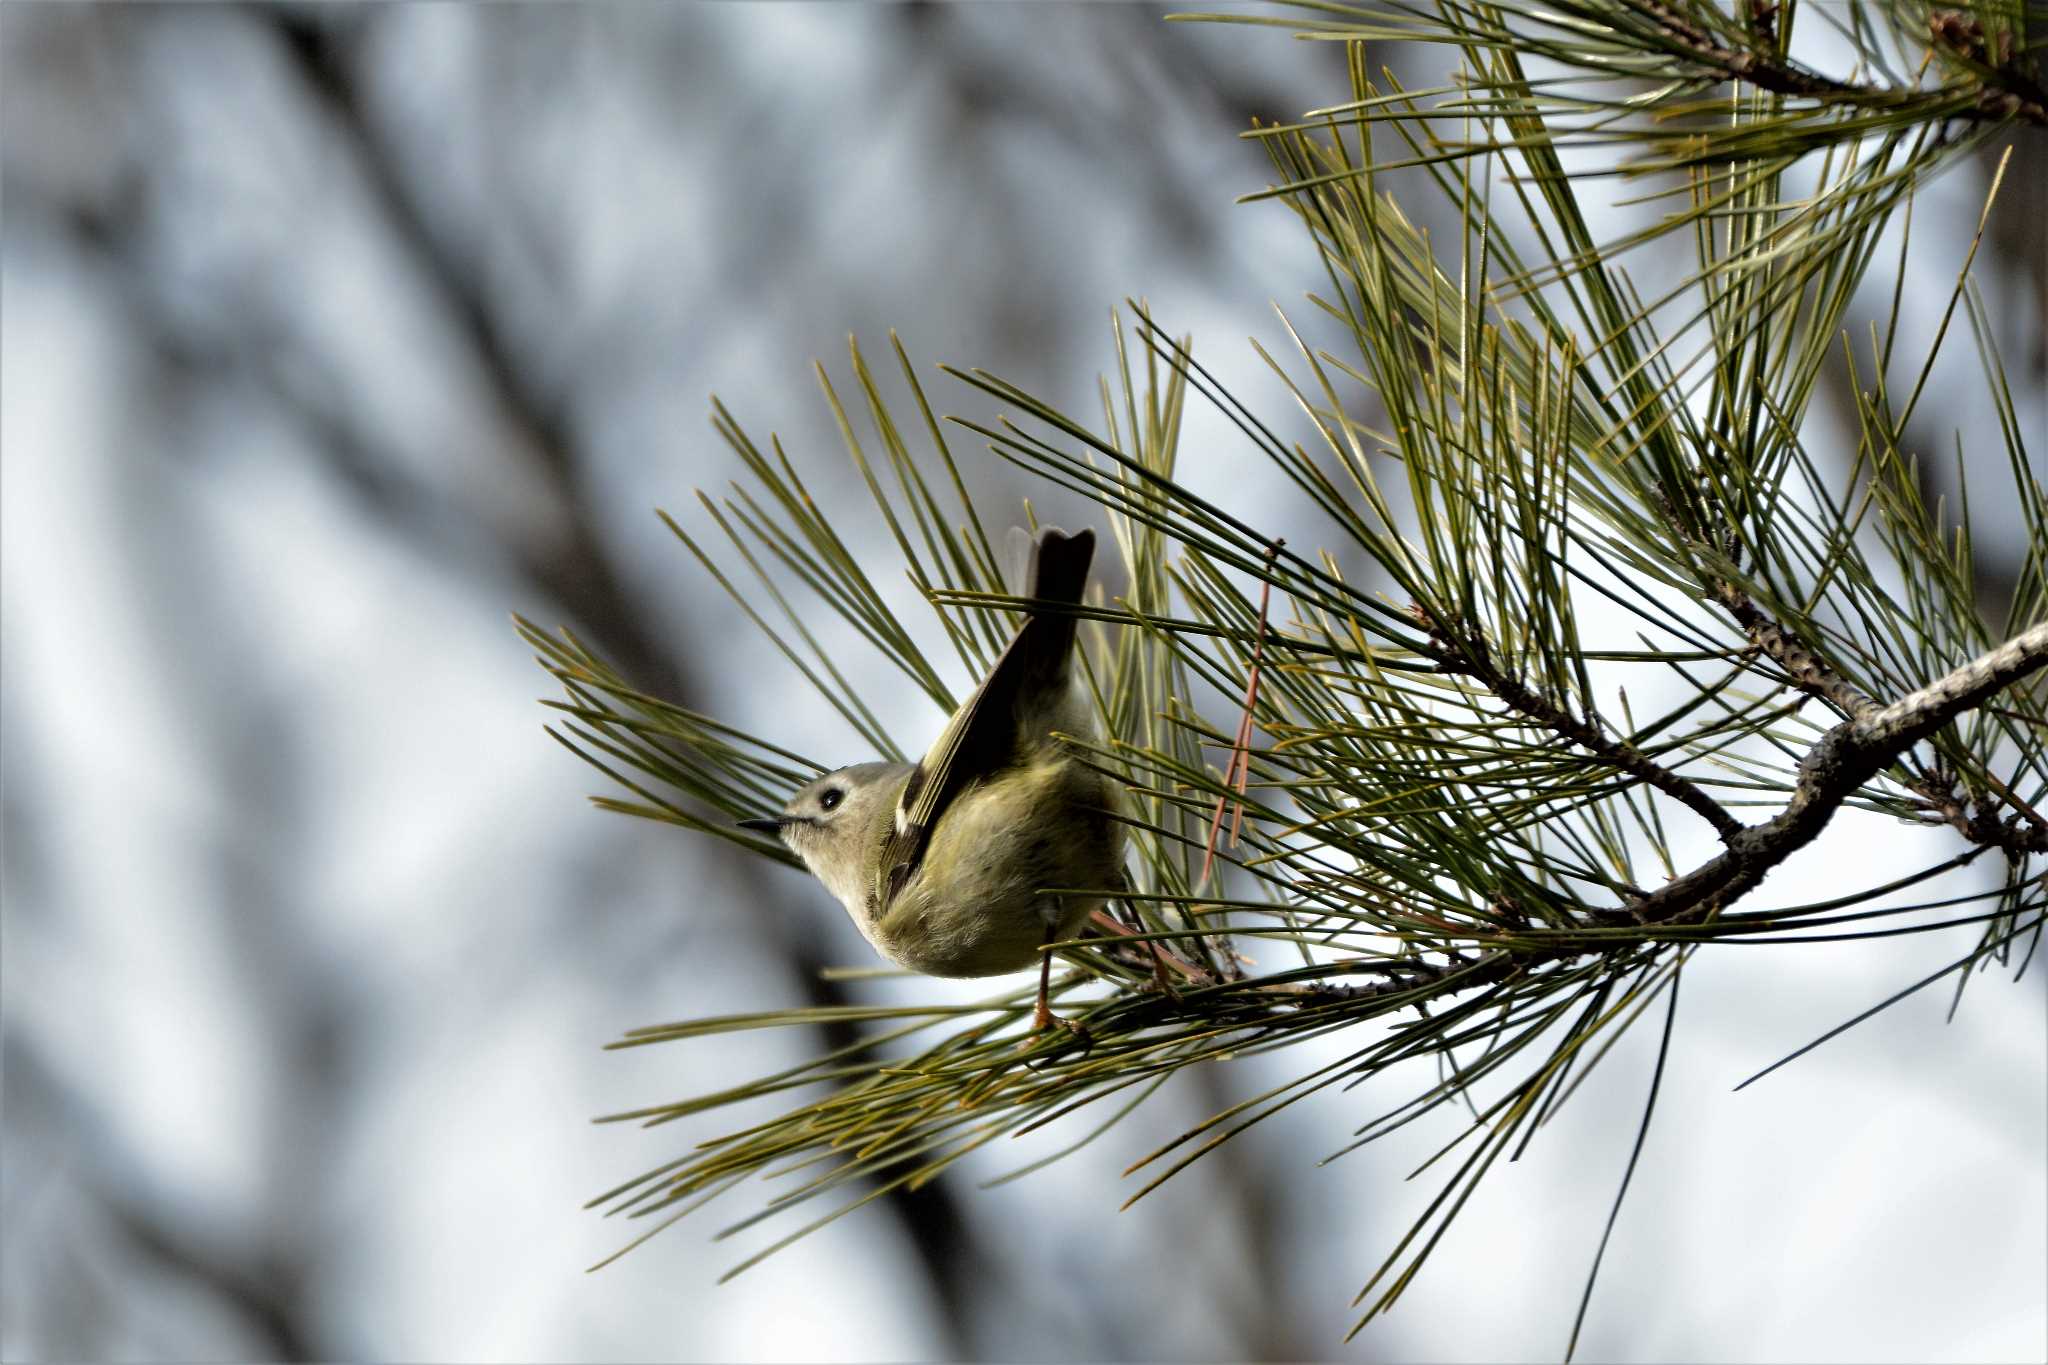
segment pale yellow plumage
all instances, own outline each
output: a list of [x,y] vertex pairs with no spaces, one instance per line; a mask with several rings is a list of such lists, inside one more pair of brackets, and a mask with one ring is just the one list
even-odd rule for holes
[[[953,716],[921,764],[862,763],[827,774],[798,791],[779,817],[745,824],[775,829],[841,902],[868,941],[891,962],[937,976],[983,976],[1040,965],[1044,943],[1071,936],[1122,880],[1123,834],[1116,786],[1084,763],[1077,750],[1054,734],[1088,735],[1093,716],[1075,691],[1071,667],[1075,619],[1061,613],[1033,612],[989,675]],[[1038,538],[1024,595],[1059,604],[1079,603],[1093,549],[1092,531],[1070,536],[1048,528]]]

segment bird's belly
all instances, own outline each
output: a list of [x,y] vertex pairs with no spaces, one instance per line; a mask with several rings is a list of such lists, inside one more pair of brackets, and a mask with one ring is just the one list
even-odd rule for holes
[[[1104,900],[1100,895],[1048,895],[1059,888],[1105,889],[1121,880],[1122,827],[1103,814],[1075,820],[1066,828],[1043,829],[1037,815],[1047,809],[1109,808],[1115,797],[1098,776],[1074,763],[1056,763],[1014,803],[977,801],[971,792],[941,821],[922,865],[881,918],[866,929],[873,945],[892,962],[926,974],[949,977],[985,976],[1036,967],[1045,941],[1074,936]],[[1074,792],[1083,778],[1089,790]]]
[[[928,898],[914,897],[909,887],[871,940],[882,954],[902,966],[929,975],[945,977],[979,977],[1035,968],[1040,960],[1040,946],[1051,939],[1071,937],[1102,902],[1099,898],[1022,898],[984,901],[970,909],[956,905],[938,913]],[[1057,907],[1058,919],[1051,919],[1040,907],[1040,900]]]

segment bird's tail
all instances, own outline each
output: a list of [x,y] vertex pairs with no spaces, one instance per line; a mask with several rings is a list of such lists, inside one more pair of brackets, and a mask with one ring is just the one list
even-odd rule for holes
[[1055,527],[1043,528],[1032,546],[1023,595],[1052,602],[1078,604],[1082,598],[1095,547],[1095,532],[1089,527],[1071,535]]
[[[1020,595],[1065,606],[1081,603],[1095,547],[1095,532],[1087,527],[1071,535],[1055,527],[1045,527],[1031,544]],[[1024,666],[1021,671],[1038,679],[1041,687],[1052,678],[1068,674],[1078,618],[1062,613],[1032,612],[1010,648]]]

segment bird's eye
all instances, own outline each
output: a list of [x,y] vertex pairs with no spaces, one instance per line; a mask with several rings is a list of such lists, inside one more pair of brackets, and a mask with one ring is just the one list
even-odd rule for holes
[[841,804],[844,794],[842,790],[836,787],[827,789],[819,796],[819,804],[821,809],[828,812],[834,809]]

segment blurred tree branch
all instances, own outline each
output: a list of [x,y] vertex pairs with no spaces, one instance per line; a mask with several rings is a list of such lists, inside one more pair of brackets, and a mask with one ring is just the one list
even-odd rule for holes
[[[107,1171],[108,1163],[85,1169],[70,1163],[43,1178],[61,1182],[82,1176],[96,1211],[110,1222],[127,1249],[147,1263],[149,1270],[195,1285],[227,1306],[248,1328],[263,1356],[281,1361],[310,1361],[328,1358],[306,1292],[305,1267],[278,1257],[222,1246],[217,1232],[211,1241]],[[68,1135],[105,1132],[106,1124],[86,1112],[84,1101],[47,1065],[40,1054],[11,1034],[4,1043],[6,1104],[16,1133],[47,1149],[40,1154],[56,1166]],[[83,1310],[87,1318],[104,1318],[104,1308],[94,1303]],[[19,1147],[10,1157],[22,1160]]]
[[[354,148],[379,212],[437,290],[488,380],[495,402],[528,439],[518,446],[542,478],[557,516],[552,534],[535,543],[499,527],[491,539],[513,546],[522,574],[549,599],[562,605],[616,656],[640,684],[673,696],[697,691],[672,654],[657,645],[647,631],[648,613],[629,600],[584,490],[566,412],[532,383],[466,255],[434,233],[362,100],[349,52],[354,15],[339,28],[333,17],[263,6],[253,13],[275,28],[309,89],[316,93],[335,127]],[[941,1305],[946,1333],[956,1343],[967,1339],[968,1283],[977,1260],[971,1231],[946,1188],[898,1194],[891,1199]],[[841,987],[800,961],[793,964],[798,979],[807,983],[814,1007],[826,1012],[845,1003]],[[844,1045],[844,1025],[820,1029],[827,1050]]]
[[[494,404],[524,438],[505,453],[523,455],[544,486],[555,520],[545,536],[533,540],[513,526],[492,527],[491,542],[511,547],[521,574],[551,600],[559,603],[635,677],[672,694],[682,690],[675,660],[647,634],[647,613],[631,602],[613,565],[584,486],[567,409],[533,380],[476,270],[478,257],[435,232],[403,170],[399,150],[387,145],[364,103],[353,51],[364,29],[364,18],[260,5],[248,13],[276,33],[302,81],[352,151],[351,161],[362,171],[376,213],[415,262],[483,375]],[[332,448],[337,459],[359,468],[348,444]]]

